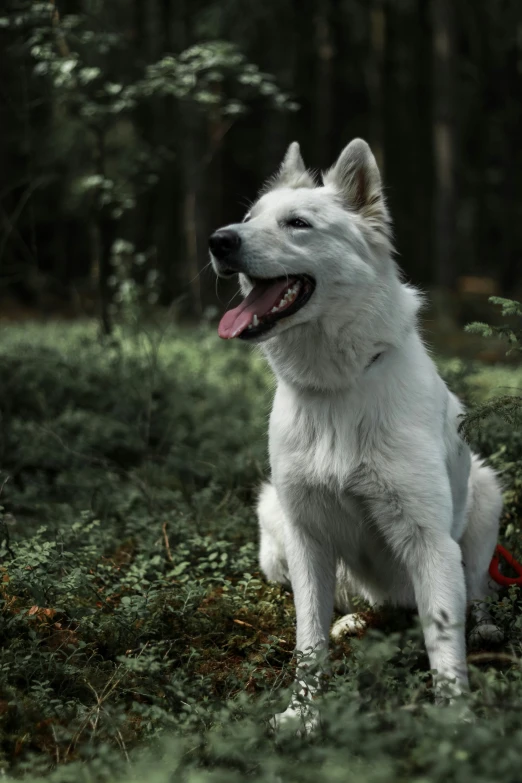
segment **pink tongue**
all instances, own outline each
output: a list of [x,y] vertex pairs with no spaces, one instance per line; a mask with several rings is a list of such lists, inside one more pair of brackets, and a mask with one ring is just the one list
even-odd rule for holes
[[274,281],[257,282],[252,290],[240,305],[224,314],[218,326],[218,335],[224,339],[230,339],[239,335],[252,323],[254,315],[260,318],[267,314],[279,301],[283,292],[287,289],[291,282],[288,278]]

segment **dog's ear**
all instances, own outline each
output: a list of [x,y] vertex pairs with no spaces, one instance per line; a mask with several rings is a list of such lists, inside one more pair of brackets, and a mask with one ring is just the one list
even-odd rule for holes
[[311,188],[315,187],[315,182],[312,176],[306,169],[300,150],[298,142],[292,142],[288,148],[282,163],[278,171],[274,177],[270,179],[263,190],[266,191],[283,187],[295,188],[306,187]]
[[277,179],[284,183],[302,175],[306,173],[306,169],[300,150],[299,142],[294,141],[289,146],[286,153],[277,175]]
[[339,193],[346,207],[359,213],[370,222],[374,228],[379,229],[388,235],[390,231],[390,218],[386,207],[379,170],[374,156],[368,144],[363,139],[354,139],[342,152],[334,166],[323,176],[324,185],[332,186]]

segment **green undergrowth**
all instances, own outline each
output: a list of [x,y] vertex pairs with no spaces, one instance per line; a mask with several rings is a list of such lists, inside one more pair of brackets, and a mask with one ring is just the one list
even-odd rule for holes
[[[438,710],[430,704],[428,667],[416,621],[397,612],[370,616],[370,630],[363,636],[334,646],[329,688],[321,700],[322,727],[314,738],[302,738],[288,731],[274,738],[269,731],[268,717],[284,707],[293,667],[294,615],[291,595],[282,587],[264,582],[257,565],[255,508],[256,490],[266,473],[266,430],[272,383],[262,359],[242,344],[221,343],[213,331],[166,328],[100,342],[93,324],[3,325],[0,343],[0,635],[0,775],[35,781],[186,781],[195,782],[275,781],[482,781],[518,779],[522,750],[522,698],[519,597],[515,587],[491,607],[507,638],[501,648],[478,650],[469,657],[472,670],[471,722],[461,720],[462,706]],[[476,445],[502,473],[505,486],[504,541],[521,557],[522,437],[521,430],[490,417],[473,435]],[[522,371],[500,366],[487,368],[452,359],[440,363],[450,385],[471,404],[522,386]]]

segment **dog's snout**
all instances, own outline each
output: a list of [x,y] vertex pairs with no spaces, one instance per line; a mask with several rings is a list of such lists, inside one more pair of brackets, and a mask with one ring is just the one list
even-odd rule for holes
[[219,229],[210,236],[209,242],[209,246],[212,253],[217,260],[222,261],[227,260],[229,255],[238,250],[241,244],[241,239],[237,231],[230,229]]

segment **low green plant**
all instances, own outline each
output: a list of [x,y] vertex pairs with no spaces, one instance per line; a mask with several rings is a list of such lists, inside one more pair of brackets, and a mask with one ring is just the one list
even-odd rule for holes
[[[281,586],[264,581],[257,565],[256,490],[266,471],[266,424],[272,381],[260,357],[235,344],[221,344],[205,326],[188,332],[165,324],[146,341],[122,328],[113,340],[100,342],[94,324],[3,327],[0,349],[0,491],[0,767],[4,776],[36,781],[201,781],[360,781],[364,783],[517,780],[522,732],[519,597],[515,588],[501,595],[491,608],[507,636],[501,650],[477,650],[470,658],[473,688],[467,704],[475,722],[460,722],[461,707],[438,710],[431,703],[428,664],[417,622],[399,612],[371,616],[368,634],[333,646],[329,686],[320,699],[322,725],[316,738],[298,737],[290,728],[274,738],[269,727],[269,716],[285,707],[292,678],[295,616],[291,594]],[[506,477],[504,535],[517,552],[520,517],[522,439],[517,429],[490,417],[469,437]],[[515,368],[486,368],[453,360],[440,363],[442,372],[468,402],[486,399],[501,384],[522,387],[522,373]]]
[[[504,322],[498,325],[490,325],[485,323],[477,322],[467,325],[466,331],[486,337],[495,337],[507,341],[509,347],[505,354],[508,356],[514,353],[522,353],[522,304],[516,301],[495,296],[488,299],[491,303],[501,307],[501,312]],[[519,389],[512,389],[505,393],[498,393],[492,398],[478,402],[462,421],[461,430],[465,436],[469,436],[472,431],[478,428],[485,419],[493,414],[501,418],[511,426],[520,424],[522,413],[522,396],[518,393]]]

